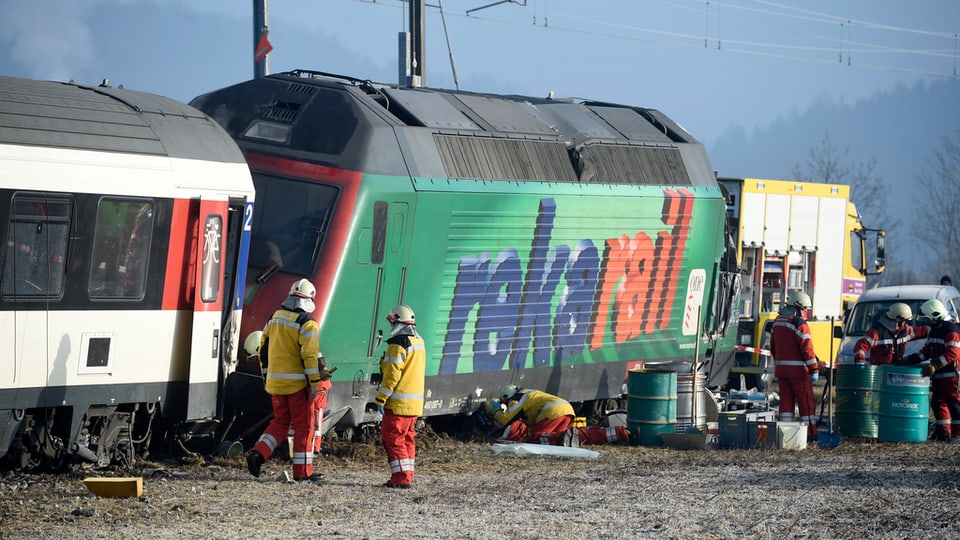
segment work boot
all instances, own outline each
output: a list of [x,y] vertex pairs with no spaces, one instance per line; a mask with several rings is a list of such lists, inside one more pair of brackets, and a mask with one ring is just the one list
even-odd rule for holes
[[388,481],[383,484],[383,487],[387,488],[396,489],[410,489],[412,486],[412,484],[399,484]]
[[316,472],[311,475],[307,477],[295,478],[295,482],[300,482],[319,483],[323,481],[324,477],[323,473]]
[[563,433],[561,440],[561,446],[567,447],[578,448],[579,446],[579,437],[578,428],[572,427]]
[[265,461],[263,457],[258,451],[252,451],[247,454],[246,459],[248,470],[253,477],[259,477],[261,473],[261,467]]

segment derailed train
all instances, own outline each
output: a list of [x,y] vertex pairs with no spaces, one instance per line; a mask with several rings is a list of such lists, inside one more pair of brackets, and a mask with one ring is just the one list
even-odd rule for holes
[[253,80],[199,96],[188,106],[144,93],[0,78],[0,166],[4,171],[0,220],[5,229],[0,315],[11,352],[0,357],[0,454],[4,465],[22,468],[77,460],[131,462],[155,432],[176,443],[243,438],[271,411],[256,369],[236,350],[243,337],[263,327],[294,281],[305,276],[314,282],[322,352],[335,372],[324,426],[349,431],[379,419],[373,406],[387,310],[400,301],[413,307],[428,348],[425,417],[441,418],[471,413],[506,381],[563,395],[589,417],[620,397],[628,369],[645,363],[689,372],[695,365],[710,387],[724,383],[733,360],[738,270],[724,230],[726,201],[702,145],[658,110],[614,104],[399,87],[300,69]]
[[689,374],[694,362],[709,387],[724,384],[733,359],[738,283],[735,249],[725,233],[725,198],[702,144],[658,110],[613,104],[392,86],[327,73],[299,70],[256,79],[200,96],[190,103],[214,118],[235,138],[250,165],[257,195],[241,333],[261,329],[295,280],[306,276],[316,284],[321,348],[329,365],[337,367],[324,424],[348,430],[378,419],[372,401],[376,391],[385,313],[398,302],[412,306],[428,350],[425,416],[446,416],[472,412],[506,382],[553,392],[579,404],[581,415],[592,416],[622,394],[627,370],[640,364],[665,366]]

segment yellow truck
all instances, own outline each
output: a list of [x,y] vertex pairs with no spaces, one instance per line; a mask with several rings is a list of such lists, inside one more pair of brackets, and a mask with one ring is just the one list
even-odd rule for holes
[[[841,326],[843,315],[866,289],[866,276],[882,273],[884,268],[885,230],[865,228],[855,205],[850,202],[850,185],[746,178],[719,178],[727,193],[728,230],[732,231],[737,248],[742,287],[737,308],[739,312],[736,362],[728,382],[729,388],[766,390],[773,378],[773,360],[769,351],[770,328],[788,294],[796,290],[805,291],[812,299],[812,308],[806,317],[810,326],[816,352],[823,367],[831,367],[840,340],[834,337],[834,328]],[[875,261],[868,270],[868,241],[872,237],[876,243],[869,248]]]

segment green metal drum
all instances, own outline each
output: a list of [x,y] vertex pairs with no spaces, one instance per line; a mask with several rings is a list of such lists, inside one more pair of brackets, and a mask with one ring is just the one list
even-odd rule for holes
[[837,431],[846,436],[874,438],[878,437],[879,398],[876,385],[876,379],[879,371],[877,366],[868,365],[861,367],[854,364],[838,365],[837,371],[835,407]]
[[879,367],[879,419],[878,438],[883,441],[900,442],[925,442],[928,436],[930,379],[921,374],[921,368],[916,366],[904,366],[884,365]]
[[662,444],[661,433],[675,433],[677,417],[677,372],[662,370],[630,370],[628,374],[628,391],[627,418],[628,428],[632,433],[635,441],[641,446],[658,446]]

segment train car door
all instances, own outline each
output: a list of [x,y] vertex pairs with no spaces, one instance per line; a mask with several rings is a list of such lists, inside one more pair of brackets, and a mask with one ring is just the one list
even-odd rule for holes
[[197,234],[196,273],[194,277],[193,319],[190,355],[189,386],[187,421],[215,415],[217,403],[217,390],[220,361],[221,318],[223,298],[225,293],[224,280],[224,235],[227,224],[228,201],[201,198]]
[[14,307],[12,311],[4,310],[4,339],[11,347],[9,369],[4,370],[3,381],[19,386],[64,386],[67,376],[64,342],[58,337],[52,343],[48,335],[49,309],[58,303],[64,291],[66,257],[73,211],[73,201],[68,196],[37,193],[22,193],[13,197],[6,225],[6,247],[2,271],[2,302]]

